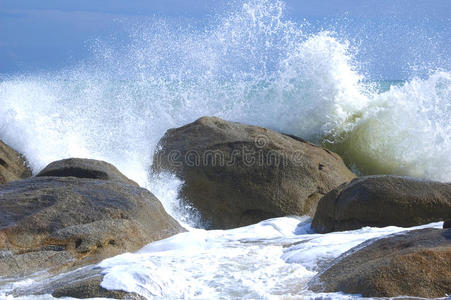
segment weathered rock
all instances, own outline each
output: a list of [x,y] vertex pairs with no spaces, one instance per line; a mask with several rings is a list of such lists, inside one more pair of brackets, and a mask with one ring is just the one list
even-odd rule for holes
[[104,288],[100,286],[103,278],[102,274],[87,279],[81,277],[79,281],[71,282],[65,282],[65,284],[58,287],[52,292],[52,296],[57,298],[62,297],[72,297],[80,299],[91,298],[97,297],[118,299],[137,300],[144,300],[147,299],[135,293],[130,293],[122,291],[115,290],[111,291]]
[[167,214],[156,197],[147,190],[117,180],[113,181],[67,177],[36,177],[5,184],[0,187],[0,273],[4,276],[21,276],[41,270],[47,269],[51,272],[59,272],[83,265],[97,262],[105,258],[129,251],[134,251],[150,242],[168,237],[183,230],[180,225]]
[[136,183],[125,176],[114,166],[112,164],[102,161],[90,159],[72,158],[52,162],[36,175],[38,177],[46,176],[61,177],[69,177],[86,178],[104,180],[118,180],[133,185],[138,185]]
[[329,193],[320,200],[311,226],[316,232],[323,233],[358,229],[365,226],[380,227],[391,226],[410,227],[443,220],[451,216],[451,183],[443,183],[398,176],[381,176],[361,177],[346,185],[341,186]]
[[153,170],[157,172],[164,171],[172,171],[185,182],[180,195],[198,209],[207,227],[214,228],[231,228],[258,222],[264,219],[289,215],[313,215],[318,201],[322,196],[337,186],[354,178],[354,174],[347,168],[340,157],[336,154],[296,137],[282,134],[260,127],[230,122],[214,117],[203,117],[196,121],[180,128],[168,130],[160,142],[160,148],[154,156]]
[[32,173],[24,156],[19,153],[4,143],[0,139],[0,184],[2,184],[18,180],[29,177],[33,174]]
[[32,285],[20,286],[9,293],[16,297],[35,295],[41,295],[50,294],[54,297],[72,297],[80,299],[89,298],[101,297],[117,299],[143,300],[145,298],[133,293],[116,290],[108,290],[102,287],[101,284],[103,277],[101,273],[102,269],[96,266],[87,266],[73,271],[48,278],[41,278],[35,279]]
[[371,240],[352,249],[338,258],[332,266],[312,280],[310,288],[317,292],[343,292],[351,294],[360,294],[366,297],[391,297],[403,295],[405,296],[434,298],[439,297],[444,297],[451,294],[451,229],[446,230],[436,229],[421,229],[377,240]]

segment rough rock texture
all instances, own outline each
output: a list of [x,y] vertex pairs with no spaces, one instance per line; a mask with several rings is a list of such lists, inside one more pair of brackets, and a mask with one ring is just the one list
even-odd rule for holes
[[118,180],[133,185],[137,185],[136,183],[125,176],[114,166],[106,162],[92,159],[71,158],[57,161],[51,163],[42,170],[35,176],[40,177],[44,176],[63,177],[68,177],[87,178],[103,180]]
[[33,174],[32,173],[28,166],[28,163],[23,155],[20,154],[0,140],[0,184],[2,184],[10,182],[29,177]]
[[356,229],[366,226],[380,227],[391,226],[410,227],[443,220],[451,217],[451,183],[443,183],[398,176],[370,176],[356,179],[347,185],[343,185],[332,191],[320,200],[311,226],[316,232],[323,233]]
[[331,267],[316,277],[312,282],[310,287],[315,291],[336,292],[340,291],[351,294],[361,294],[366,297],[392,297],[401,295],[432,298],[437,297],[444,297],[451,294],[451,229],[444,230],[440,229],[421,229],[377,240],[372,240],[356,247],[339,257]]
[[160,148],[154,156],[153,170],[157,172],[164,171],[172,171],[185,182],[180,195],[198,209],[207,227],[214,228],[230,228],[254,223],[268,218],[289,215],[313,215],[318,201],[323,195],[344,182],[356,177],[345,165],[340,157],[336,154],[296,137],[282,134],[260,127],[230,122],[214,117],[203,117],[192,123],[182,127],[168,130],[160,142]]
[[10,294],[16,297],[34,295],[39,295],[50,294],[54,297],[72,297],[80,299],[99,297],[118,299],[143,300],[145,298],[133,293],[115,290],[108,290],[100,286],[104,276],[101,273],[102,269],[95,266],[88,266],[73,271],[49,278],[38,278],[30,285],[24,286],[20,286],[11,292]]
[[119,181],[112,181],[66,177],[36,177],[5,184],[0,187],[0,273],[4,276],[20,276],[47,269],[51,272],[59,272],[86,264],[95,263],[105,258],[128,251],[134,251],[150,242],[168,237],[183,231],[180,225],[167,214],[156,197],[147,190]]

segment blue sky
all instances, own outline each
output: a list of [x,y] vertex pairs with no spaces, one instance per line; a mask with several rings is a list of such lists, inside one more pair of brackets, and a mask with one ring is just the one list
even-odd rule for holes
[[[118,0],[79,0],[75,1],[55,0],[0,0],[0,74],[20,73],[56,69],[74,64],[90,55],[89,45],[95,39],[108,39],[112,37],[118,40],[126,40],[124,28],[128,22],[132,23],[150,19],[155,16],[178,19],[199,26],[231,6],[230,1],[218,0],[136,0],[132,1]],[[446,68],[450,68],[451,30],[451,0],[363,0],[359,1],[341,0],[286,0],[287,17],[301,23],[305,19],[310,22],[312,31],[322,28],[335,30],[352,40],[360,40],[361,46],[360,59],[368,63],[368,69],[375,77],[394,78],[407,77],[405,68],[415,60]]]

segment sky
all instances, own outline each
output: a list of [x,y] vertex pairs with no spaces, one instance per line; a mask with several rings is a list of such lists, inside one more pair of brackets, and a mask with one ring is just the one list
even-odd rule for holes
[[[0,74],[18,74],[43,70],[52,70],[67,67],[89,56],[93,41],[113,38],[117,40],[126,42],[126,25],[158,17],[181,20],[200,27],[215,15],[231,8],[230,1],[220,0],[112,0],[0,0]],[[367,63],[368,72],[376,77],[398,79],[406,77],[412,64],[429,64],[435,67],[450,68],[451,38],[451,0],[445,0],[295,0],[286,0],[286,13],[288,18],[301,23],[307,20],[311,25],[310,30],[330,29],[338,32],[361,46],[360,59]],[[241,1],[235,0],[235,4]]]

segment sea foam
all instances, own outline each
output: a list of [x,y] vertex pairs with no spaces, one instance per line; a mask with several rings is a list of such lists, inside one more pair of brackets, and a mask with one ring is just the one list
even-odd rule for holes
[[325,234],[316,234],[309,232],[310,220],[304,217],[286,217],[267,220],[255,225],[229,230],[221,230],[209,231],[198,229],[177,235],[148,245],[136,253],[128,253],[105,260],[98,265],[104,269],[102,286],[109,289],[119,289],[140,294],[148,298],[223,299],[284,299],[289,296],[300,299],[349,299],[349,296],[336,294],[315,294],[307,290],[307,283],[335,258],[350,249],[371,238],[377,238],[421,228],[441,228],[443,222],[409,228],[390,227],[380,228],[363,228],[358,230]]
[[[394,227],[372,228],[318,235],[310,232],[309,219],[289,217],[269,220],[252,226],[226,231],[208,231],[196,229],[198,217],[195,210],[177,198],[181,181],[171,174],[150,174],[152,157],[159,140],[167,129],[183,125],[205,115],[214,115],[228,120],[263,126],[309,139],[338,152],[355,171],[361,174],[382,173],[408,175],[451,182],[451,71],[431,69],[426,76],[417,77],[382,88],[388,82],[372,81],[365,77],[356,56],[358,49],[352,42],[332,31],[304,32],[304,26],[285,18],[283,1],[251,0],[240,4],[234,10],[215,17],[209,25],[199,30],[161,20],[132,29],[130,44],[116,47],[100,42],[93,46],[93,56],[77,66],[56,72],[6,77],[0,84],[0,138],[27,156],[35,173],[54,160],[70,157],[82,157],[105,160],[117,166],[124,174],[150,190],[160,199],[168,212],[188,228],[188,232],[148,245],[136,253],[126,254],[105,260],[99,265],[104,268],[103,287],[136,292],[146,297],[187,298],[226,298],[309,299],[351,299],[355,297],[338,294],[313,294],[306,289],[307,282],[330,261],[349,249],[368,239],[409,230]],[[441,223],[425,226],[439,228]]]

